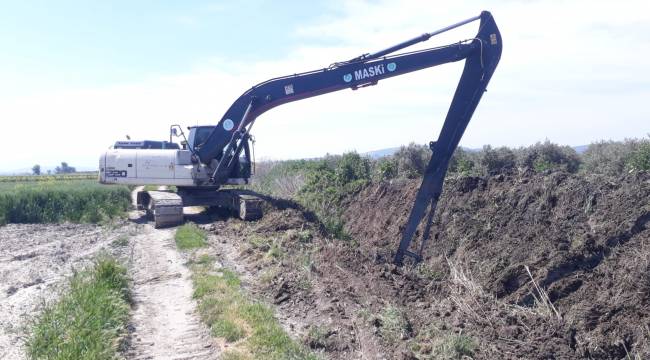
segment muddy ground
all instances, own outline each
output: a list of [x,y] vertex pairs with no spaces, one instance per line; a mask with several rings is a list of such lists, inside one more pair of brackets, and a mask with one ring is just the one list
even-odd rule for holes
[[245,274],[250,291],[276,306],[287,329],[326,358],[342,359],[449,358],[564,359],[579,358],[612,359],[650,357],[650,228],[650,175],[631,175],[617,179],[561,173],[540,174],[526,173],[486,178],[466,178],[448,181],[435,219],[423,264],[398,268],[390,264],[419,182],[409,181],[371,185],[351,198],[344,214],[352,241],[330,240],[310,213],[287,201],[272,201],[261,221],[247,223],[224,217],[204,226],[215,234],[211,244],[224,263],[237,267]]

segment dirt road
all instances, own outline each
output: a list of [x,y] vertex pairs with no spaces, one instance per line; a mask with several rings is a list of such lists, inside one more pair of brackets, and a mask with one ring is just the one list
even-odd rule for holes
[[25,359],[24,343],[29,333],[29,325],[38,315],[42,305],[56,300],[65,289],[66,279],[75,270],[87,266],[97,254],[103,251],[118,257],[127,263],[132,281],[134,303],[127,340],[128,346],[123,355],[129,359],[212,359],[217,357],[220,348],[213,341],[206,326],[200,322],[192,296],[192,285],[189,269],[184,265],[186,261],[176,248],[173,238],[175,229],[154,229],[152,225],[142,221],[143,212],[133,211],[130,215],[131,220],[110,226],[74,224],[11,224],[0,228],[0,315],[0,359]]
[[216,359],[217,346],[212,341],[205,325],[201,323],[196,312],[196,305],[192,298],[192,285],[188,268],[184,265],[184,261],[176,249],[173,239],[174,229],[157,230],[150,225],[145,225],[142,232],[133,239],[133,285],[135,306],[131,322],[131,346],[126,358],[137,359]]

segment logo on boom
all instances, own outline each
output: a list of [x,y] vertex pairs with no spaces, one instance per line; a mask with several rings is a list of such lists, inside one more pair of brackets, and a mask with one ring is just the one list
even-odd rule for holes
[[357,70],[352,73],[350,73],[343,75],[343,79],[347,84],[353,80],[357,81],[373,77],[378,75],[382,75],[386,73],[386,71],[391,72],[395,71],[397,67],[396,63],[392,62],[385,65],[381,64],[371,66]]

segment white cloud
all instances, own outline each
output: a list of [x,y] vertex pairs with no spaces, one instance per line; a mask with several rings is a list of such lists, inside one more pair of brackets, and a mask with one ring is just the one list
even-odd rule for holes
[[[347,1],[331,3],[336,15],[325,17],[318,23],[300,28],[295,35],[303,43],[281,59],[242,63],[234,59],[206,59],[191,73],[171,75],[138,83],[91,89],[66,90],[34,96],[0,99],[0,118],[14,136],[5,138],[0,147],[3,156],[0,168],[7,169],[26,167],[34,163],[55,164],[63,160],[78,166],[94,165],[99,153],[116,140],[128,134],[133,138],[166,138],[169,124],[215,124],[233,101],[250,86],[268,78],[324,67],[331,63],[376,50],[477,14],[483,8],[480,2],[382,1]],[[646,136],[649,111],[644,104],[650,96],[650,78],[646,70],[650,41],[646,36],[650,19],[643,2],[559,1],[502,1],[490,8],[502,32],[505,46],[502,61],[461,143],[474,148],[489,143],[496,145],[523,145],[547,138],[557,142],[577,145],[600,139]],[[436,137],[462,69],[462,63],[446,65],[384,81],[377,86],[354,91],[349,90],[285,105],[262,115],[252,131],[257,137],[257,155],[268,158],[308,157],[351,150],[365,151],[413,142],[424,143]],[[474,36],[476,24],[445,35],[421,45],[428,46],[453,42]]]

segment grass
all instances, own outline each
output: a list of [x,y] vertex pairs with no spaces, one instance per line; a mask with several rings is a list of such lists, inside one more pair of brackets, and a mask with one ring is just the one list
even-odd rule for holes
[[86,172],[65,174],[45,175],[28,175],[6,176],[0,176],[0,183],[13,183],[18,182],[22,183],[27,182],[38,182],[57,181],[80,180],[95,180],[98,178],[98,174],[95,170],[95,172]]
[[111,246],[116,247],[124,247],[128,245],[129,243],[129,237],[126,235],[120,235],[119,237],[111,242]]
[[469,359],[473,358],[478,348],[476,341],[471,337],[462,333],[453,333],[448,330],[442,330],[437,326],[433,324],[421,330],[416,338],[409,343],[409,347],[415,354],[418,359],[446,359]]
[[433,354],[435,359],[457,359],[472,358],[477,348],[476,344],[472,338],[463,334],[457,334],[453,335],[449,335],[437,340],[433,349]]
[[109,186],[100,184],[95,181],[87,180],[61,181],[54,180],[50,181],[10,182],[0,182],[0,225],[8,223],[56,223],[66,221],[96,223],[122,216],[128,209],[131,202],[129,189],[124,186]]
[[188,250],[202,247],[206,245],[207,236],[204,230],[200,228],[194,223],[187,223],[182,226],[178,228],[175,234],[175,239],[177,247],[182,250]]
[[411,326],[406,317],[403,311],[389,304],[381,313],[378,318],[379,318],[381,325],[379,332],[383,339],[390,344],[394,344],[409,337],[411,332]]
[[46,306],[31,328],[31,334],[27,342],[27,352],[29,357],[35,359],[114,359],[116,355],[118,339],[123,333],[128,319],[130,299],[126,269],[114,259],[107,257],[99,257],[93,267],[74,274],[70,280],[68,290],[57,302]]
[[234,272],[224,268],[214,271],[211,263],[205,257],[197,261],[192,262],[194,292],[193,297],[198,300],[198,307],[201,318],[210,327],[212,335],[222,339],[231,344],[223,354],[222,359],[315,359],[317,358],[289,337],[278,323],[271,308],[261,303],[251,300],[242,292],[240,280]]

